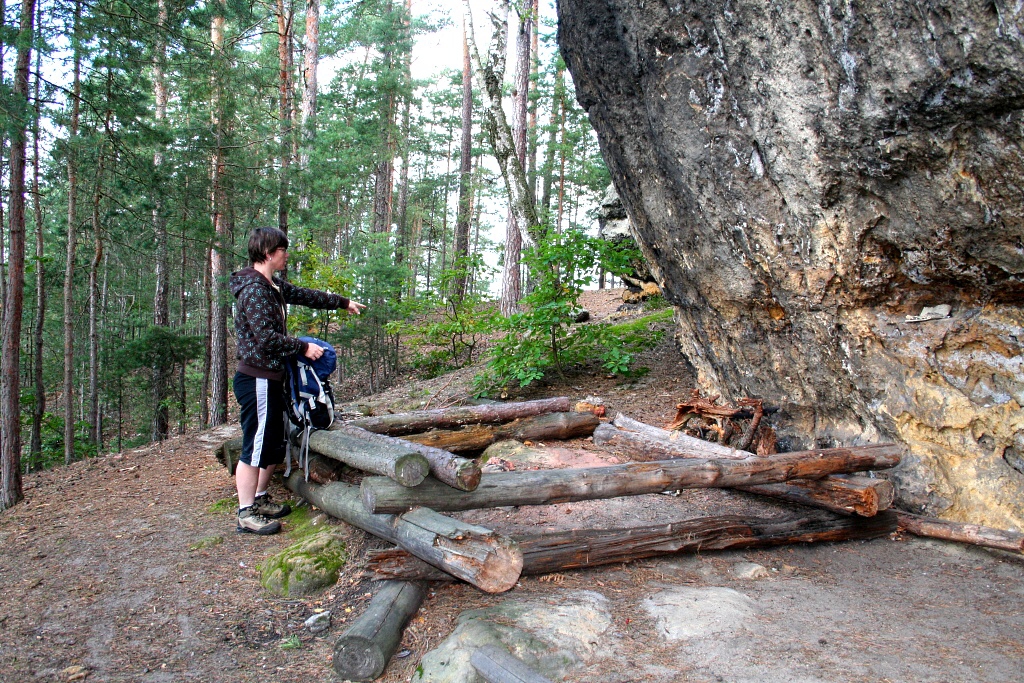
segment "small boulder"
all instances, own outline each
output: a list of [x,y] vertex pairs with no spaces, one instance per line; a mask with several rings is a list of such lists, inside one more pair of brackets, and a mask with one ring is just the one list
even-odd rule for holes
[[270,557],[260,564],[261,584],[269,591],[283,597],[294,597],[308,595],[318,592],[336,583],[340,570],[347,560],[346,544],[341,535],[328,529],[324,529],[285,549],[276,555]]

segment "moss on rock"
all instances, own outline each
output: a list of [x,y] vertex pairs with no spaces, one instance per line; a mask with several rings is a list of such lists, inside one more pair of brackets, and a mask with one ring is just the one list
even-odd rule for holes
[[346,543],[340,534],[328,528],[303,538],[297,543],[270,557],[260,564],[261,583],[266,590],[283,597],[296,597],[315,593],[336,583],[340,570],[348,559]]

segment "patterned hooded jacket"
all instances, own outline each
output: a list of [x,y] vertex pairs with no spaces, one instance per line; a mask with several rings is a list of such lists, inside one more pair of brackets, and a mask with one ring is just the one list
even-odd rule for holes
[[275,276],[273,280],[275,287],[256,269],[251,266],[231,274],[230,289],[237,300],[235,323],[237,342],[238,371],[246,375],[280,381],[284,378],[284,357],[304,353],[309,344],[287,335],[285,304],[295,304],[318,309],[343,309],[348,307],[349,299],[339,295],[295,286]]

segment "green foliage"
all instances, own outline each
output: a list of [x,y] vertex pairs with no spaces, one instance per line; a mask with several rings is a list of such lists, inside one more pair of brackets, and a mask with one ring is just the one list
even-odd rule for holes
[[493,347],[487,370],[475,379],[477,393],[506,388],[514,382],[523,388],[554,370],[561,376],[569,368],[596,358],[611,372],[622,375],[629,371],[636,351],[649,347],[656,340],[633,329],[618,329],[607,324],[574,324],[580,310],[579,297],[585,287],[591,284],[594,270],[599,266],[616,274],[623,272],[634,255],[603,240],[589,237],[577,230],[569,230],[560,235],[551,233],[523,256],[534,282],[534,289],[520,301],[524,310],[503,321],[501,327],[505,334]]
[[432,377],[473,364],[484,337],[494,330],[496,319],[493,304],[482,295],[477,287],[471,287],[469,293],[458,297],[457,290],[461,282],[477,282],[479,275],[490,272],[479,255],[474,255],[452,268],[444,270],[439,279],[439,293],[429,293],[410,303],[406,319],[393,323],[390,329],[404,338],[406,344],[412,351],[411,366],[424,377]]
[[[49,412],[45,412],[42,418],[40,431],[41,437],[41,449],[30,464],[35,469],[48,469],[64,462],[64,431],[65,421],[63,416]],[[88,440],[89,424],[85,421],[76,421],[74,427],[74,445],[76,457],[83,458],[95,457],[98,453],[97,446]],[[23,412],[22,423],[27,426],[30,416],[29,412]]]

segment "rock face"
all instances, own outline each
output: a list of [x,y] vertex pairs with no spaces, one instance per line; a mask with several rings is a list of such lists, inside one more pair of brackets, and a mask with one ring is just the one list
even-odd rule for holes
[[[680,348],[696,369],[703,388],[731,399],[755,395],[782,406],[779,422],[793,447],[901,440],[909,451],[896,477],[903,505],[954,519],[1024,529],[1024,375],[1022,369],[1024,266],[1024,9],[1007,1],[940,0],[924,5],[908,1],[824,0],[699,2],[695,0],[559,0],[560,45],[631,221],[667,298],[675,305]],[[950,304],[949,318],[909,323],[925,307]]]

